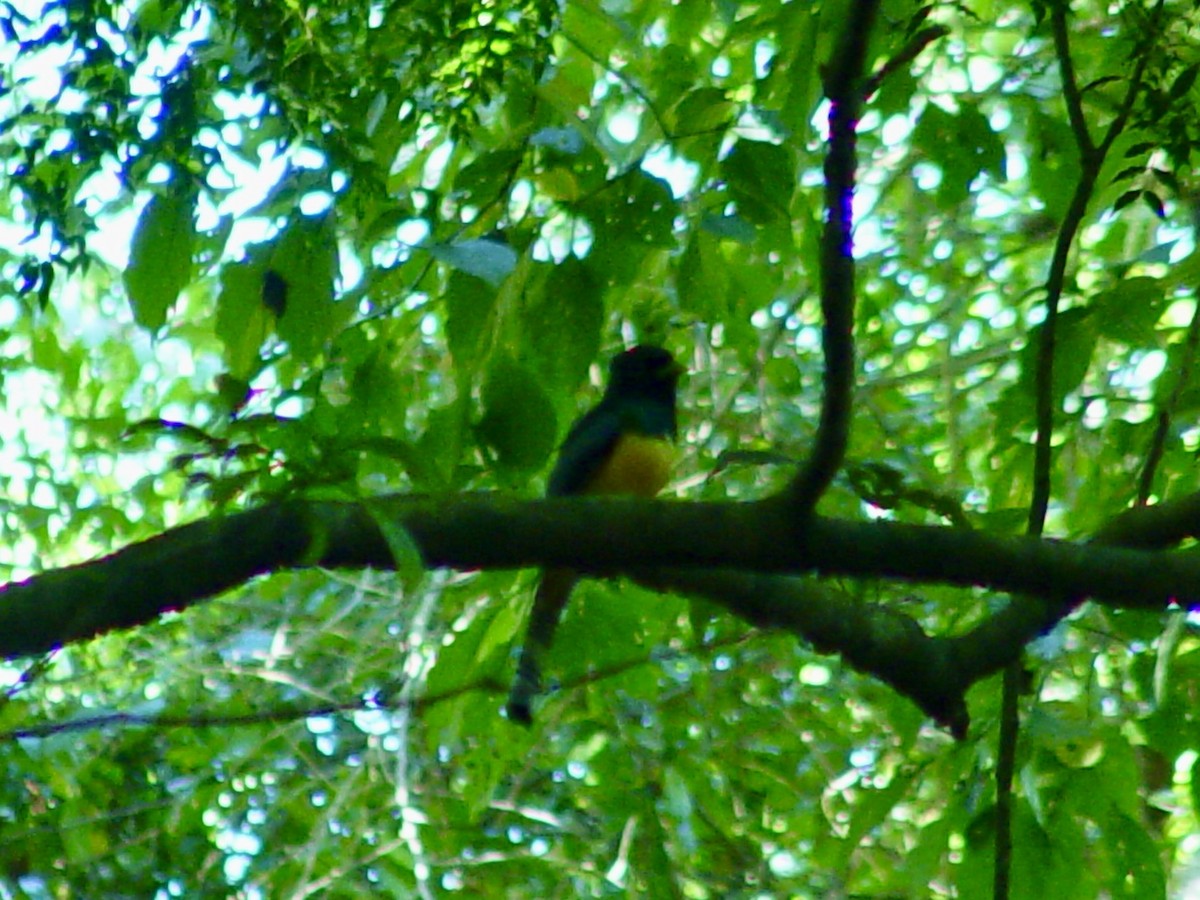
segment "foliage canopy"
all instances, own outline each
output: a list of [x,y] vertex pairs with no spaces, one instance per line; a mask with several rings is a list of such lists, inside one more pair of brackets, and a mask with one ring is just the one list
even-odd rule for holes
[[[10,628],[0,732],[0,891],[5,896],[328,896],[465,894],[527,896],[988,896],[998,856],[1012,897],[1182,896],[1198,863],[1200,645],[1188,591],[1165,592],[1147,575],[1147,599],[1080,605],[1054,554],[1028,576],[1041,598],[1000,595],[987,554],[1022,532],[1096,543],[1077,571],[1113,543],[1153,549],[1164,573],[1192,573],[1196,482],[1197,414],[1200,17],[1192,0],[913,3],[518,0],[359,4],[149,0],[139,3],[0,3],[0,235],[0,467],[5,580],[75,587],[63,601],[87,608],[105,568],[64,568],[198,521],[190,536],[266,521],[276,530],[242,541],[245,557],[275,541],[282,567],[352,558],[342,539],[372,531],[380,569],[293,570],[253,579],[209,604],[34,658],[15,659]],[[855,380],[847,452],[819,507],[832,521],[878,521],[878,539],[802,565],[826,574],[783,618],[763,605],[776,587],[808,592],[810,582],[737,581],[737,572],[693,572],[693,591],[655,592],[648,576],[581,584],[546,665],[559,679],[530,733],[498,716],[533,581],[528,569],[424,570],[432,540],[383,495],[416,495],[429,522],[469,491],[533,498],[568,423],[595,397],[603,358],[634,341],[665,344],[691,370],[681,392],[682,457],[671,495],[692,502],[778,497],[822,440],[829,313],[851,312],[826,214],[849,202],[827,126],[836,88],[863,98],[853,199]],[[876,658],[909,637],[974,635],[1004,611],[1031,610],[1033,624],[962,679],[970,728],[958,742],[928,719],[916,682],[938,682],[948,657]],[[112,611],[107,625],[147,622],[167,588],[192,602],[229,556],[156,557],[149,543],[143,581],[119,582],[138,613]],[[888,552],[889,524],[973,531],[960,559],[922,561],[922,583]],[[1027,649],[1010,794],[997,737],[1005,717],[998,669],[1042,629]],[[1187,512],[1166,539],[1122,526],[1129,506]],[[90,631],[45,606],[19,612],[52,643]],[[609,507],[548,507],[548,522],[608,521]],[[328,501],[360,509],[361,522],[306,517]],[[865,67],[839,75],[858,22]],[[476,536],[475,546],[512,543],[517,529]],[[747,536],[767,548],[789,544],[784,530]],[[248,557],[247,574],[276,567]]]

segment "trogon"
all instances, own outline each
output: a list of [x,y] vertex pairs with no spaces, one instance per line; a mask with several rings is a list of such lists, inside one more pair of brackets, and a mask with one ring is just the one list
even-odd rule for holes
[[[683,370],[666,350],[653,346],[637,346],[615,356],[610,362],[608,385],[600,401],[573,424],[564,441],[546,487],[548,497],[584,494],[626,494],[650,497],[658,493],[668,481],[674,459],[674,441],[676,437],[676,387]],[[511,720],[527,725],[531,723],[531,705],[541,686],[540,661],[548,647],[578,575],[567,568],[543,571],[536,593],[506,711]]]

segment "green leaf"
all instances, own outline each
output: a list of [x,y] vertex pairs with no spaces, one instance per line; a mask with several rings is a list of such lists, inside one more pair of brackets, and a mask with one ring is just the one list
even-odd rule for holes
[[1166,218],[1165,204],[1158,194],[1150,190],[1146,190],[1142,192],[1141,198],[1145,204],[1157,218],[1161,220]]
[[593,226],[594,242],[586,262],[595,273],[603,272],[609,284],[625,284],[633,281],[652,248],[668,248],[674,245],[674,226],[679,207],[666,182],[638,169],[619,178],[581,204],[581,209]]
[[457,402],[430,410],[425,429],[414,447],[413,467],[409,472],[422,490],[445,491],[454,486],[463,449],[465,420],[465,402],[461,399]]
[[648,246],[669,246],[673,244],[674,224],[678,206],[666,181],[638,169],[612,182],[601,206],[600,227],[612,232],[618,232],[627,239]]
[[[486,668],[486,664],[496,659],[505,657],[514,646],[514,642],[520,637],[528,615],[528,608],[523,609],[521,603],[506,603],[497,609],[480,636],[473,660],[476,665]],[[532,601],[532,584],[527,594]]]
[[1163,279],[1167,288],[1192,287],[1195,283],[1200,282],[1200,251],[1194,251],[1187,256],[1173,264],[1167,275]]
[[515,268],[518,260],[518,254],[508,245],[487,239],[475,239],[452,244],[433,244],[425,247],[433,257],[459,271],[478,277],[494,288],[499,286]]
[[195,239],[194,217],[196,198],[195,192],[175,185],[168,193],[153,195],[142,211],[133,234],[129,263],[124,274],[124,285],[132,307],[135,321],[145,329],[155,332],[165,324],[167,312],[177,299],[179,294],[191,280]]
[[496,291],[479,278],[457,271],[450,274],[444,294],[444,301],[446,305],[446,333],[448,348],[457,368],[465,372],[473,372],[483,360],[486,344],[492,337],[492,321],[497,299]]
[[843,862],[856,851],[863,840],[869,833],[880,826],[909,792],[920,771],[917,767],[910,767],[907,771],[894,773],[887,787],[880,789],[863,788],[863,796],[856,804],[847,830],[841,845],[843,853]]
[[[1077,307],[1060,312],[1056,325],[1054,359],[1051,392],[1052,408],[1060,410],[1066,395],[1081,384],[1089,368],[1098,337],[1095,317],[1089,308]],[[1030,331],[1027,342],[1020,355],[1021,369],[1020,386],[1031,397],[1035,391],[1038,353],[1045,325],[1040,324]]]
[[[422,716],[431,752],[464,739],[473,741],[477,735],[501,729],[505,739],[511,739],[518,731],[499,718],[499,700],[494,689],[484,693],[462,691],[470,685],[494,687],[512,675],[514,670],[509,662],[513,640],[524,621],[524,616],[518,615],[520,600],[531,595],[514,589],[514,577],[509,573],[482,573],[475,586],[497,600],[460,616],[441,640],[435,661],[426,678],[425,695],[433,698],[447,697],[428,707]],[[480,751],[505,759],[524,750],[506,741],[503,747],[490,747],[487,742],[480,742]]]
[[820,93],[819,57],[818,46],[821,36],[819,8],[806,6],[793,9],[780,6],[776,15],[776,37],[778,52],[761,86],[763,102],[773,109],[780,111],[782,123],[795,146],[802,147],[806,145],[810,136],[812,119]]
[[987,118],[973,105],[963,105],[956,115],[935,104],[931,103],[926,107],[913,134],[913,141],[931,161],[942,169],[943,176],[937,190],[939,204],[944,208],[951,208],[965,201],[969,195],[972,182],[982,173],[990,174],[995,182],[1002,182],[1005,178],[1005,153],[1002,140],[991,128]]
[[568,398],[573,394],[600,351],[605,315],[602,286],[590,267],[571,257],[552,269],[541,288],[527,296],[521,319],[522,348],[521,355],[544,381],[554,398]]
[[[1071,197],[1079,169],[1078,148],[1068,123],[1062,118],[1034,112],[1030,128],[1035,150],[1028,154],[1029,176],[1033,192],[1045,205],[1045,213],[1055,221],[1059,221],[1064,214]],[[944,152],[953,152],[953,143],[929,150],[938,158]]]
[[425,576],[425,565],[418,546],[409,531],[392,516],[377,502],[367,499],[365,503],[366,508],[374,520],[386,542],[397,573],[406,591],[413,591]]
[[796,184],[795,160],[787,149],[780,145],[743,139],[739,141],[720,165],[730,193],[737,204],[739,215],[755,224],[775,224],[788,221],[791,200]]
[[[557,633],[548,658],[564,677],[579,677],[591,670],[624,665],[644,659],[650,661],[653,648],[677,633],[677,623],[688,611],[688,604],[679,597],[651,593],[634,584],[615,580],[583,581],[575,592]],[[636,671],[624,674],[653,682],[652,668],[639,666]]]
[[644,888],[646,895],[667,900],[682,900],[686,895],[680,890],[675,871],[667,851],[673,836],[668,834],[661,815],[654,801],[655,794],[648,785],[635,792],[635,805],[639,808],[631,824],[639,830],[634,839],[629,845],[629,876],[634,883]]
[[731,124],[736,109],[724,90],[711,87],[703,87],[691,91],[683,96],[672,111],[672,130],[679,135],[694,135],[716,130]]
[[1124,279],[1113,288],[1099,294],[1094,298],[1090,307],[1094,313],[1096,329],[1101,336],[1125,342],[1131,346],[1141,347],[1154,344],[1156,326],[1161,314],[1165,299],[1163,285],[1158,279],[1141,276]]
[[701,227],[719,237],[736,241],[745,244],[751,244],[757,235],[753,226],[737,215],[717,215],[707,214],[701,220]]
[[701,319],[718,319],[727,315],[728,307],[729,278],[726,264],[718,239],[702,230],[696,230],[679,260],[677,284],[682,309]]
[[1197,75],[1200,74],[1200,63],[1194,63],[1187,67],[1180,73],[1172,84],[1168,94],[1169,98],[1173,101],[1179,101],[1190,92],[1197,79]]
[[489,370],[482,392],[484,414],[479,424],[479,433],[482,440],[495,453],[498,467],[518,472],[536,470],[543,466],[554,449],[557,436],[557,427],[555,410],[538,379],[531,370],[507,356],[501,356]]
[[269,245],[258,245],[251,248],[248,258],[242,262],[229,263],[222,267],[217,301],[216,334],[224,346],[224,359],[229,375],[236,379],[246,380],[258,372],[260,356],[259,352],[263,342],[273,328],[273,318],[262,301],[263,281],[271,251]]
[[563,128],[543,128],[531,136],[530,141],[531,146],[544,148],[557,154],[568,156],[576,156],[584,150],[585,142],[578,129],[572,126]]
[[1005,162],[1006,154],[1002,137],[993,130],[989,121],[977,105],[969,103],[962,106],[958,116],[958,133],[960,142],[965,142],[965,148],[972,164],[970,170],[964,170],[963,175],[969,181],[981,172],[990,175],[995,183],[1003,183],[1006,179]]
[[[454,696],[464,686],[477,680],[480,673],[480,645],[488,631],[488,618],[476,617],[466,629],[452,630],[442,642],[433,665],[426,676],[426,693],[435,697],[447,695],[451,697],[430,707],[423,717],[430,751],[435,751],[439,745],[454,744],[459,740],[463,730],[463,720],[471,707],[479,703],[478,699],[464,695]],[[497,727],[502,727],[497,715]]]
[[1142,192],[1140,188],[1126,191],[1119,196],[1114,202],[1112,208],[1114,212],[1118,212],[1131,204],[1141,196]]
[[296,216],[275,242],[268,267],[282,279],[286,287],[286,310],[278,321],[277,329],[280,337],[287,342],[294,356],[302,362],[314,359],[354,312],[348,304],[335,302],[334,287],[338,271],[336,230],[333,213],[317,216]]
[[1167,882],[1159,847],[1144,827],[1141,817],[1115,816],[1106,829],[1110,840],[1115,845],[1116,869],[1109,881],[1111,895],[1115,897],[1121,896],[1136,900],[1164,900],[1167,896]]
[[482,154],[458,173],[454,182],[454,190],[461,193],[473,203],[480,205],[492,202],[513,177],[515,168],[521,163],[524,154],[522,149],[499,149]]
[[1188,788],[1192,809],[1196,810],[1200,810],[1200,756],[1197,756],[1190,768],[1189,773]]

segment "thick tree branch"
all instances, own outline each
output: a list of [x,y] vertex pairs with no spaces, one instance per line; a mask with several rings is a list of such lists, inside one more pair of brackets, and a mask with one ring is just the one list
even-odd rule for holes
[[[165,611],[182,609],[265,573],[304,566],[393,568],[396,564],[377,522],[382,514],[408,530],[427,567],[500,568],[559,565],[600,576],[659,567],[734,569],[775,574],[809,573],[974,586],[1044,598],[1080,597],[1125,607],[1162,608],[1172,601],[1200,609],[1200,555],[1190,552],[1156,552],[1019,537],[997,537],[960,529],[879,522],[857,522],[814,517],[798,529],[788,503],[774,500],[743,504],[670,502],[615,498],[562,498],[524,502],[481,494],[447,499],[390,496],[366,504],[292,500],[182,526],[98,560],[45,573],[0,590],[0,657],[36,654],[107,631],[147,623]],[[1159,544],[1163,534],[1200,533],[1200,498],[1173,503],[1169,522],[1156,521],[1152,508],[1142,511]],[[1117,530],[1136,541],[1136,516]]]
[[899,611],[879,604],[866,604],[811,579],[748,573],[728,570],[675,570],[638,578],[639,582],[707,598],[758,627],[786,630],[798,636],[822,653],[837,653],[857,670],[875,676],[915,702],[924,712],[957,737],[964,737],[969,722],[964,695],[971,682],[962,680],[957,654],[964,650],[956,641],[928,636],[915,620]]
[[1095,542],[1103,545],[1145,549],[1160,549],[1175,546],[1185,539],[1200,537],[1200,493],[1194,493],[1150,506],[1138,506],[1127,509],[1104,526],[1094,537]]

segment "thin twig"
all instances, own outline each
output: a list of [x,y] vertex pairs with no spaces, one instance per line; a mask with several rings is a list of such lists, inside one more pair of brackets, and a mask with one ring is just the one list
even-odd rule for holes
[[1158,466],[1164,454],[1171,421],[1180,399],[1190,380],[1200,342],[1200,303],[1194,310],[1185,339],[1184,351],[1180,362],[1178,376],[1170,394],[1159,410],[1156,418],[1155,429],[1148,447],[1145,460],[1140,472],[1135,505],[1144,507],[1149,500]]
[[933,25],[918,31],[899,52],[885,63],[866,81],[863,92],[863,97],[868,98],[881,88],[884,81],[898,70],[912,62],[928,44],[949,34],[949,29],[941,25]]
[[1066,14],[1068,5],[1065,1],[1054,5],[1051,15],[1051,25],[1056,55],[1060,69],[1065,106],[1076,143],[1082,157],[1086,160],[1095,152],[1095,147],[1086,123],[1082,105],[1082,96],[1077,83],[1073,62],[1070,53]]
[[119,726],[150,727],[164,730],[181,728],[190,729],[223,728],[285,723],[352,713],[372,711],[394,712],[404,710],[419,712],[455,697],[478,692],[499,693],[505,689],[494,679],[483,679],[457,686],[452,689],[410,700],[390,700],[371,697],[309,705],[289,705],[243,713],[197,713],[182,715],[165,715],[150,713],[113,712],[78,717],[70,720],[50,722],[0,732],[0,745],[16,740],[47,737]]
[[658,109],[654,100],[647,91],[635,82],[632,78],[602,59],[585,45],[583,41],[570,32],[565,30],[559,30],[559,35],[593,63],[619,80],[643,102],[651,114],[664,137],[672,141],[676,137],[667,126],[664,118]]

